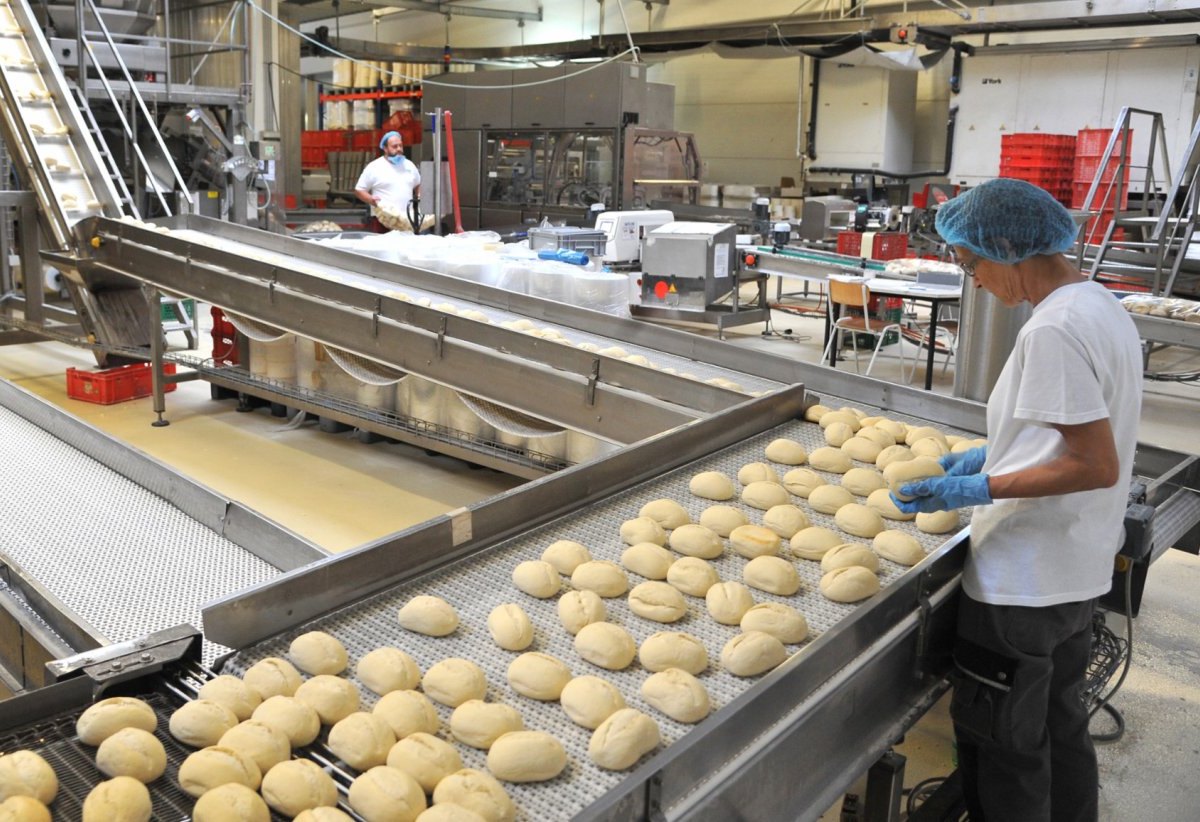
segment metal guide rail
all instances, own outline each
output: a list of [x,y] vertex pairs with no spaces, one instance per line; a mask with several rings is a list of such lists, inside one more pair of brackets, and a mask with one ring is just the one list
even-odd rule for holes
[[[899,734],[894,726],[938,677],[923,680],[916,670],[917,602],[939,592],[938,603],[945,601],[962,559],[958,536],[921,534],[911,523],[887,523],[916,536],[930,556],[916,570],[881,560],[882,593],[858,605],[835,604],[819,593],[820,563],[794,560],[803,581],[798,594],[785,598],[753,590],[756,602],[785,602],[805,614],[812,634],[803,644],[789,648],[793,658],[765,678],[739,678],[720,668],[720,650],[740,629],[718,624],[707,613],[703,599],[688,597],[688,615],[666,626],[633,616],[624,597],[605,600],[609,620],[627,629],[638,644],[657,631],[685,631],[699,638],[708,650],[710,666],[700,677],[712,700],[714,715],[697,727],[676,723],[645,704],[639,690],[648,673],[637,664],[618,672],[600,670],[579,659],[557,617],[556,599],[538,600],[517,591],[509,576],[517,563],[536,558],[554,540],[571,539],[586,544],[594,558],[619,562],[624,547],[618,528],[650,500],[666,497],[680,501],[695,522],[712,502],[690,495],[687,484],[696,471],[719,470],[732,477],[744,463],[766,460],[762,448],[775,437],[795,438],[811,450],[826,444],[818,425],[793,420],[770,428],[714,453],[689,454],[691,461],[625,489],[585,503],[546,524],[471,553],[450,564],[363,599],[355,599],[329,615],[237,652],[221,670],[239,674],[263,657],[286,655],[289,641],[306,630],[327,630],[347,646],[352,662],[378,646],[396,646],[412,654],[423,670],[444,658],[460,656],[478,663],[488,675],[488,700],[509,703],[522,714],[526,727],[551,733],[568,749],[568,769],[551,783],[505,786],[518,806],[518,819],[637,817],[648,775],[670,769],[672,761],[688,772],[703,760],[703,768],[662,784],[661,805],[683,805],[718,768],[769,744],[785,725],[798,728],[800,703],[820,706],[866,685],[892,712],[887,719],[870,717],[872,725],[852,747],[855,761],[865,751],[884,747]],[[575,675],[595,674],[617,685],[629,705],[652,715],[662,731],[662,747],[633,774],[607,772],[592,764],[586,753],[590,732],[572,723],[558,705],[516,696],[506,685],[506,668],[517,654],[500,650],[487,636],[486,617],[495,606],[517,601],[536,627],[533,649],[565,661]],[[870,763],[844,762],[829,748],[846,746],[845,738],[809,739],[824,760],[798,795],[781,796],[793,812],[820,814],[829,784],[849,784]],[[443,597],[459,611],[460,627],[450,637],[432,638],[406,632],[397,625],[396,610],[417,593]],[[746,560],[729,551],[713,562],[722,580],[740,580]],[[822,695],[820,687],[860,657],[870,661],[862,674]],[[327,561],[290,576],[346,583],[334,562]],[[814,524],[836,529],[831,516],[812,511],[803,499],[792,497]],[[465,766],[486,769],[484,753],[458,745]],[[777,776],[804,772],[792,758],[768,761]],[[761,522],[761,513],[735,499],[727,503],[743,510],[751,522]],[[360,687],[365,710],[377,697]],[[891,666],[884,673],[866,669],[877,662]],[[270,627],[272,615],[249,609]],[[451,710],[438,706],[445,730]],[[644,580],[630,572],[631,586]],[[404,550],[400,541],[389,549]]]

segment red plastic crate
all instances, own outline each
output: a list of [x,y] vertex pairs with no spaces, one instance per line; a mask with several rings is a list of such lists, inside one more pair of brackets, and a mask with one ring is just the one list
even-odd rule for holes
[[[1076,156],[1072,173],[1073,182],[1091,182],[1096,176],[1099,170],[1101,157],[1097,156]],[[1114,179],[1120,164],[1119,158],[1113,156],[1103,173],[1103,181],[1107,182]],[[1126,165],[1122,173],[1123,182],[1128,184],[1130,176],[1130,166]]]
[[[1071,208],[1080,208],[1084,206],[1087,194],[1092,184],[1091,180],[1081,182],[1077,180],[1071,184]],[[1091,204],[1093,208],[1102,208],[1109,211],[1113,210],[1113,201],[1115,197],[1115,184],[1112,189],[1108,189],[1106,184],[1102,183],[1097,190],[1096,200]],[[1124,209],[1128,203],[1128,185],[1122,189],[1120,208]],[[1101,199],[1105,197],[1107,189],[1107,200],[1101,203]]]
[[[899,259],[907,256],[908,244],[908,235],[904,233],[877,233],[874,239],[872,252],[869,256],[870,259],[883,260]],[[862,256],[862,234],[854,231],[844,231],[838,234],[837,245],[837,253],[848,256]]]
[[[104,405],[109,405],[148,396],[152,393],[152,372],[150,363],[138,363],[97,371],[83,371],[69,367],[66,372],[68,398]],[[176,367],[174,363],[164,363],[164,375],[175,375]],[[164,392],[175,391],[176,385],[169,383],[164,385]]]
[[378,151],[380,142],[385,132],[382,130],[366,130],[362,131],[355,131],[349,132],[350,138],[349,150],[366,151]]
[[1049,134],[1038,132],[1030,133],[1015,133],[1001,135],[1001,141],[1002,151],[1019,148],[1047,147],[1058,148],[1069,148],[1073,153],[1076,141],[1076,135],[1068,134]]
[[[1075,156],[1094,156],[1099,157],[1103,155],[1112,134],[1113,129],[1083,129],[1077,133]],[[1131,143],[1133,136],[1133,130],[1129,130],[1127,140]],[[1118,156],[1119,146],[1114,152],[1114,156]]]

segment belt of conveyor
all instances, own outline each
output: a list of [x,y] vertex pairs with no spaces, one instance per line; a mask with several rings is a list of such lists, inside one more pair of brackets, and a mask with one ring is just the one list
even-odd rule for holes
[[[517,695],[507,687],[506,668],[516,655],[499,649],[488,637],[485,618],[494,607],[505,602],[519,602],[535,627],[535,641],[528,650],[545,652],[565,661],[575,675],[596,674],[617,685],[629,705],[645,711],[659,722],[664,747],[678,741],[693,727],[672,721],[643,702],[639,690],[648,673],[637,664],[616,673],[593,667],[575,655],[572,638],[559,624],[555,599],[537,600],[516,591],[509,575],[518,562],[538,558],[545,547],[557,539],[573,539],[586,545],[594,558],[618,562],[624,548],[618,532],[622,521],[636,516],[644,502],[663,497],[679,500],[695,522],[712,502],[690,495],[687,482],[697,471],[718,470],[732,476],[747,462],[763,461],[763,447],[775,437],[791,437],[811,449],[825,444],[820,427],[797,420],[769,431],[476,554],[439,571],[406,583],[241,652],[227,660],[225,672],[241,673],[260,658],[285,655],[291,639],[307,630],[326,630],[345,643],[352,661],[379,646],[396,646],[413,655],[423,671],[442,658],[470,658],[485,670],[489,684],[487,700],[510,704],[522,714],[527,728],[549,732],[566,747],[570,763],[561,777],[542,785],[506,784],[522,819],[568,818],[585,808],[622,780],[623,774],[605,771],[592,764],[587,754],[590,732],[572,723],[557,704],[540,702]],[[751,687],[756,680],[735,677],[720,667],[720,650],[740,629],[718,624],[708,616],[703,599],[688,597],[688,615],[672,625],[662,625],[633,616],[624,597],[606,600],[608,620],[627,629],[638,644],[657,631],[685,631],[701,639],[709,652],[710,668],[699,677],[710,695],[714,712]],[[829,602],[817,589],[822,574],[818,563],[800,560],[795,563],[803,581],[801,592],[787,598],[753,590],[756,602],[773,601],[792,605],[807,616],[811,639],[790,651],[802,654],[808,643],[851,614],[856,606]],[[460,616],[460,628],[449,637],[432,638],[403,631],[396,621],[397,608],[418,593],[440,596],[454,605]],[[723,580],[740,580],[746,560],[729,551],[713,562]],[[948,537],[923,534],[910,523],[887,523],[915,535],[928,552],[943,545]],[[880,579],[885,588],[909,569],[881,559]],[[459,745],[465,767],[485,769],[486,753]],[[803,499],[791,500],[807,512],[813,524],[837,529],[831,516],[812,511]],[[725,503],[744,509],[751,522],[761,522],[761,513],[735,500]],[[363,704],[369,709],[378,698],[362,687]],[[451,710],[439,705],[444,730]],[[631,586],[643,580],[630,573]]]
[[[201,625],[200,604],[273,577],[279,572],[271,565],[223,537],[158,496],[70,446],[10,410],[0,407],[0,544],[8,557],[110,642],[127,640],[183,623]],[[206,642],[203,658],[210,662],[225,649]]]

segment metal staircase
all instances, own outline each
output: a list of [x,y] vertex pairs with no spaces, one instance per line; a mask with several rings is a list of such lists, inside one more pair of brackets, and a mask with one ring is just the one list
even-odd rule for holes
[[[1200,258],[1189,258],[1200,214],[1196,205],[1200,204],[1200,119],[1194,126],[1183,163],[1173,177],[1170,172],[1163,119],[1159,113],[1127,107],[1121,110],[1081,210],[1090,218],[1080,235],[1077,251],[1078,263],[1090,278],[1116,287],[1127,286],[1165,296],[1180,290],[1195,295],[1199,280],[1195,275],[1200,272]],[[1132,134],[1135,121],[1150,129],[1149,148],[1144,163],[1132,158]],[[1131,170],[1140,172],[1143,196],[1131,206],[1127,204]],[[1170,187],[1162,201],[1155,194],[1169,179]],[[1095,219],[1111,213],[1112,220]]]

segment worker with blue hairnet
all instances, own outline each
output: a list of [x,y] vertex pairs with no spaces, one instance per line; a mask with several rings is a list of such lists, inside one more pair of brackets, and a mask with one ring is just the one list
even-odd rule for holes
[[403,139],[397,131],[389,131],[383,137],[379,145],[382,155],[371,162],[365,167],[355,186],[355,194],[363,202],[373,207],[373,213],[383,224],[394,228],[408,225],[407,213],[409,204],[415,197],[419,198],[421,178],[418,168],[403,155]]
[[1115,296],[1098,283],[1086,280],[1064,253],[1073,246],[1078,230],[1070,214],[1045,191],[1019,180],[991,180],[942,206],[935,225],[967,277],[1010,308],[1027,301],[1034,307],[987,401],[987,446],[941,458],[945,475],[902,486],[896,505],[908,514],[972,507],[969,553],[962,576],[951,706],[966,801],[971,822],[1095,820],[1099,810],[1097,765],[1082,690],[1091,655],[1092,621],[1096,599],[1110,589],[1115,554],[1120,548],[1141,403],[1142,353],[1138,332]]

